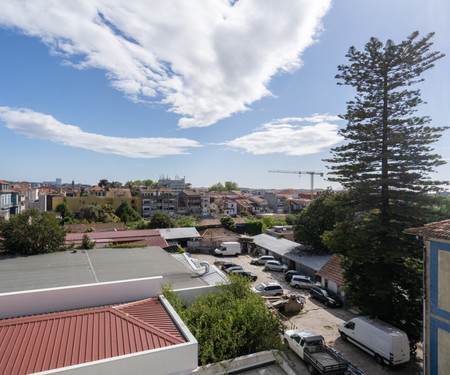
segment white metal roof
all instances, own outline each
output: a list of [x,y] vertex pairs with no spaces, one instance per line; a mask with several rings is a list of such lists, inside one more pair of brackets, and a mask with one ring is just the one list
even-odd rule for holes
[[191,238],[200,238],[201,236],[195,227],[184,227],[182,228],[173,228],[159,229],[159,231],[162,237],[166,240],[186,239]]

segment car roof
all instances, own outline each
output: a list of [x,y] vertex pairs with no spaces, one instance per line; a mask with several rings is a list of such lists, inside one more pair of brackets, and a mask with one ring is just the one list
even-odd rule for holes
[[278,283],[274,282],[263,282],[262,284],[265,286],[280,286],[280,287],[282,286]]

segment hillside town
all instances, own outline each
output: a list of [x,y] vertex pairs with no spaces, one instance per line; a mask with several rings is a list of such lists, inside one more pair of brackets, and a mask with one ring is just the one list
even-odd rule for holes
[[[144,300],[136,305],[117,305],[118,310],[129,311],[132,316],[143,314],[160,314],[153,309],[166,309],[169,302],[157,297],[159,285],[171,284],[187,302],[225,282],[231,274],[249,277],[255,293],[263,296],[269,306],[279,312],[286,330],[285,341],[300,358],[283,357],[280,365],[272,365],[274,354],[256,354],[233,361],[221,362],[225,369],[244,371],[252,362],[271,371],[280,366],[286,374],[319,373],[322,365],[312,357],[304,357],[293,340],[299,327],[314,332],[329,353],[331,364],[338,360],[340,370],[333,373],[366,374],[385,373],[394,359],[384,361],[377,353],[374,359],[359,349],[352,349],[347,342],[349,333],[344,333],[344,327],[359,319],[358,306],[346,299],[344,271],[341,267],[342,255],[323,252],[295,239],[295,222],[287,222],[323,195],[323,191],[312,191],[239,188],[236,183],[217,184],[219,188],[226,186],[235,190],[213,191],[209,188],[194,188],[182,178],[165,178],[154,182],[146,179],[148,185],[103,181],[94,186],[62,183],[60,179],[50,182],[36,183],[1,181],[1,220],[5,222],[30,210],[49,213],[60,221],[66,233],[59,254],[78,254],[64,256],[69,269],[62,268],[58,253],[44,254],[18,259],[0,251],[0,299],[5,307],[0,318],[0,337],[16,343],[15,330],[3,337],[12,326],[21,327],[21,318],[15,316],[49,313],[50,322],[63,316],[77,316],[79,309],[125,301]],[[124,203],[138,214],[134,219],[151,224],[152,218],[164,214],[171,220],[151,229],[134,229],[116,216],[102,222],[87,219],[83,214],[87,207],[110,206],[114,213]],[[152,365],[168,368],[157,373],[203,373],[196,369],[196,341],[189,331],[180,331],[179,335],[170,338],[170,346],[189,342],[191,352],[175,354],[183,357],[183,363],[173,367],[168,366],[163,358],[151,360]],[[25,334],[16,349],[10,348],[17,358],[3,357],[0,367],[4,373],[22,373],[19,364],[24,362],[38,371],[58,369],[59,365],[39,365],[31,360],[36,354],[20,351],[27,346]],[[406,363],[395,370],[400,374],[420,373],[426,334],[409,343],[401,350],[407,353],[406,360],[395,359]],[[256,234],[250,235],[245,223],[265,218],[273,222]],[[425,232],[419,228],[411,229],[411,235],[441,238],[441,233],[432,226]],[[120,354],[111,355],[88,353],[88,347],[78,349],[91,358],[93,368],[97,368],[95,359],[114,358]],[[33,326],[48,315],[35,315],[27,319]],[[69,221],[64,221],[65,212],[60,205],[66,205],[72,213]],[[111,294],[109,282],[118,283],[120,292]],[[74,311],[54,316],[50,313],[62,309]],[[88,263],[78,258],[85,250]],[[182,324],[178,318],[169,316],[163,319],[175,319],[175,325]],[[440,227],[448,235],[448,221]],[[189,281],[189,274],[196,275],[198,282]],[[124,355],[132,354],[142,349],[130,349]],[[104,296],[94,303],[88,300],[99,297],[99,292]],[[84,286],[93,285],[85,297]],[[15,293],[20,293],[22,298],[12,300]],[[63,331],[55,334],[64,336],[72,333]],[[76,368],[81,365],[76,361],[69,363]],[[85,266],[92,271],[91,276],[87,275]],[[67,297],[62,298],[63,291],[69,291]],[[50,358],[56,355],[50,351],[46,355]],[[94,345],[110,345],[105,342]],[[153,292],[143,291],[149,287]]]
[[450,89],[449,1],[265,0],[127,0],[102,1],[5,0],[0,9],[0,135],[2,150],[0,161],[0,375],[450,375],[450,129],[448,125]]
[[208,191],[208,188],[190,188],[190,184],[183,178],[164,178],[157,181],[154,186],[136,185],[127,185],[120,182],[106,182],[106,186],[61,183],[61,179],[57,179],[53,182],[34,183],[1,181],[1,197],[0,216],[3,220],[8,219],[10,214],[17,214],[26,210],[35,208],[41,211],[54,211],[58,204],[66,202],[75,215],[79,215],[81,208],[92,204],[100,205],[109,204],[115,210],[124,202],[131,206],[142,218],[149,219],[156,211],[163,212],[175,220],[187,217],[208,219],[240,215],[244,212],[254,216],[266,214],[295,214],[308,204],[317,192],[304,191],[292,189],[279,190],[242,188],[234,191]]

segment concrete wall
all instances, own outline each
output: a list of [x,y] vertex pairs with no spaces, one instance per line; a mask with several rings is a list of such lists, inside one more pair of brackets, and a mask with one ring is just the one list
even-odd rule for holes
[[0,319],[59,311],[105,305],[155,297],[161,293],[162,276],[154,277],[120,281],[64,287],[17,292],[7,293],[0,294]]
[[88,363],[39,373],[37,374],[53,374],[76,375],[97,375],[101,374],[116,375],[130,374],[135,375],[147,375],[151,374],[166,375],[181,373],[185,374],[191,372],[198,366],[197,357],[197,343],[186,343],[153,350]]
[[200,295],[204,295],[208,293],[211,293],[216,291],[216,286],[212,285],[205,285],[207,286],[203,286],[194,288],[179,289],[173,290],[178,293],[179,293],[179,295],[180,299],[185,301],[188,304],[193,301],[194,301],[196,297]]

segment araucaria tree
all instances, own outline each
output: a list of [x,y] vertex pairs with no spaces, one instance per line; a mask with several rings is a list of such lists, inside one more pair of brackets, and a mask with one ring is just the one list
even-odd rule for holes
[[415,239],[403,234],[404,229],[424,223],[427,193],[435,189],[441,182],[431,180],[428,174],[444,163],[440,156],[433,152],[433,146],[446,128],[429,126],[431,118],[417,115],[418,106],[423,103],[420,97],[420,90],[413,86],[422,81],[421,74],[434,66],[434,62],[444,56],[439,52],[430,52],[432,33],[420,39],[418,32],[414,33],[398,45],[389,39],[384,45],[373,37],[362,52],[351,46],[346,56],[351,64],[338,66],[339,85],[352,85],[357,92],[354,100],[347,102],[347,112],[343,117],[347,122],[347,127],[339,132],[345,139],[345,144],[333,149],[333,157],[327,161],[331,163],[331,180],[339,182],[348,190],[347,201],[343,211],[354,220],[337,224],[334,230],[324,235],[326,245],[333,250],[342,253],[347,257],[344,266],[348,298],[365,312],[390,321],[421,316],[419,306],[414,304],[421,296],[421,243]]

